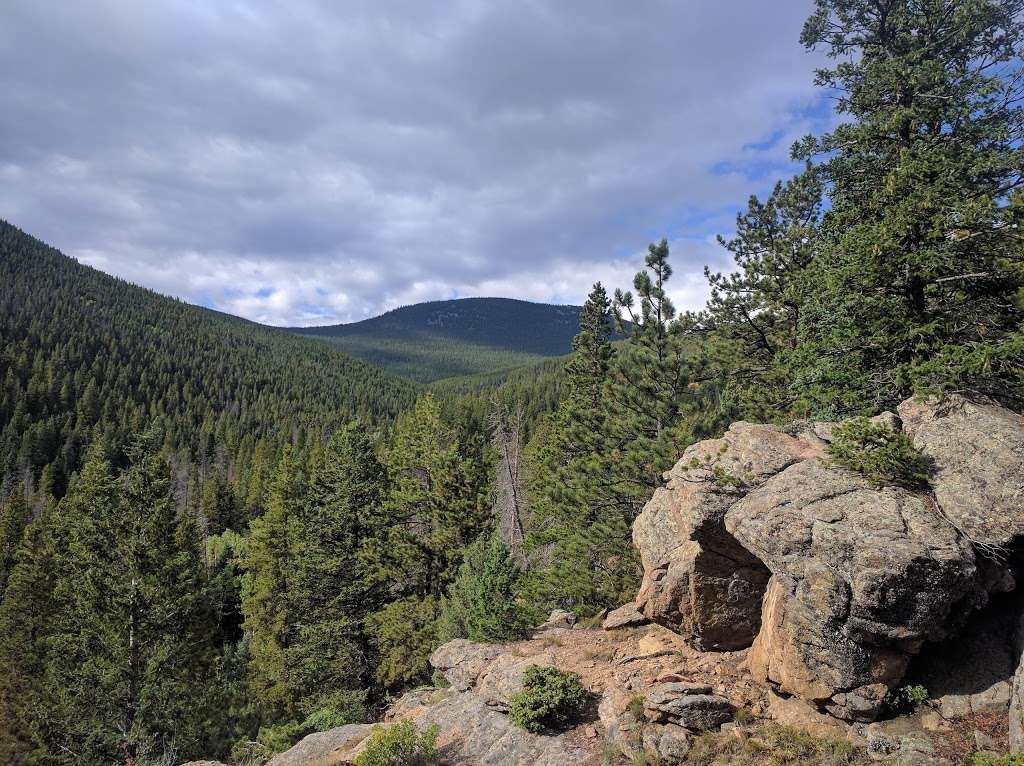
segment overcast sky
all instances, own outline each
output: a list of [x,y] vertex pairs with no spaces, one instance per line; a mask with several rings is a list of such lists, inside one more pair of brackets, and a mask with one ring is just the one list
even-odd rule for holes
[[594,280],[627,287],[649,241],[666,237],[673,242],[674,296],[683,308],[704,303],[703,264],[728,265],[713,235],[730,231],[747,198],[792,172],[787,149],[799,135],[822,130],[828,105],[811,85],[815,58],[797,40],[811,0],[618,0],[312,1],[254,2],[218,0],[4,0],[0,13],[0,216],[90,265],[168,294],[274,325],[307,325],[350,321],[423,300],[482,295],[579,303]]

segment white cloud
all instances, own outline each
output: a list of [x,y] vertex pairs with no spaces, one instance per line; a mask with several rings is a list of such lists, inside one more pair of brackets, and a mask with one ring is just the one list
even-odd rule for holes
[[674,296],[681,307],[696,307],[706,294],[699,272],[705,262],[725,260],[710,238],[731,228],[733,215],[752,191],[763,193],[788,167],[790,141],[826,121],[810,83],[815,60],[796,40],[811,2],[720,4],[667,0],[625,6],[613,0],[464,1],[443,6],[398,0],[339,3],[298,0],[281,6],[105,0],[60,5],[54,0],[12,0],[0,33],[0,84],[6,96],[0,124],[0,215],[90,264],[161,291],[275,325],[352,321],[407,302],[466,295],[497,295],[579,303],[597,278],[611,287],[628,285],[649,240],[674,239]]

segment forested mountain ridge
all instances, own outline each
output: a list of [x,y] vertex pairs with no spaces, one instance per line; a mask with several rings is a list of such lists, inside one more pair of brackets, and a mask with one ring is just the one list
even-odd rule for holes
[[550,357],[565,355],[570,351],[572,339],[579,330],[580,306],[542,304],[506,298],[464,298],[453,300],[427,302],[395,309],[380,316],[354,323],[328,326],[287,328],[298,334],[326,340],[341,350],[379,365],[392,372],[425,382],[451,377],[484,373],[521,366]]
[[0,225],[0,482],[26,470],[37,475],[47,467],[58,496],[65,480],[79,466],[83,444],[99,432],[113,444],[157,418],[162,421],[168,446],[197,454],[217,443],[232,452],[245,440],[304,438],[299,433],[323,435],[340,422],[355,417],[377,420],[394,416],[415,401],[417,386],[319,343],[159,295],[76,262],[5,221]]

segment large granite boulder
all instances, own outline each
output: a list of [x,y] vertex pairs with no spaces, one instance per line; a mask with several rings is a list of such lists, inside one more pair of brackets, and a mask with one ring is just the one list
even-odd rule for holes
[[493,645],[477,643],[464,639],[455,639],[439,647],[430,657],[431,666],[441,673],[456,690],[464,691],[472,687],[489,663],[501,654],[500,648]]
[[820,461],[807,461],[791,466],[736,503],[727,514],[726,528],[774,573],[765,603],[762,628],[751,655],[751,670],[781,691],[811,700],[841,718],[873,719],[890,685],[901,679],[911,654],[923,641],[944,639],[951,610],[974,594],[976,569],[973,548],[918,495],[895,487],[874,488],[859,476],[824,466]]
[[753,488],[794,463],[822,454],[820,446],[772,427],[739,422],[732,425],[723,438],[693,444],[668,474],[666,486],[657,490],[633,525],[633,538],[644,568],[644,578],[636,600],[637,609],[649,618],[688,637],[696,648],[733,651],[750,645],[759,630],[761,601],[770,573],[761,561],[740,545],[724,528],[724,518],[730,507]]
[[873,720],[888,690],[903,677],[910,659],[924,644],[953,636],[990,594],[1015,587],[1008,556],[1024,537],[1024,419],[994,404],[951,397],[943,400],[909,401],[899,407],[900,417],[888,412],[874,421],[905,432],[935,462],[934,491],[914,492],[894,486],[874,486],[864,478],[829,463],[825,453],[836,424],[803,422],[784,429],[738,422],[721,438],[690,446],[635,523],[633,533],[645,574],[635,604],[646,617],[679,633],[697,650],[736,649],[753,644],[749,661],[752,673],[782,695],[793,695],[834,716],[851,721]]
[[272,758],[266,766],[310,766],[314,763],[318,766],[347,766],[353,762],[358,752],[358,748],[372,733],[373,726],[368,724],[350,724],[326,731],[309,735],[288,750]]

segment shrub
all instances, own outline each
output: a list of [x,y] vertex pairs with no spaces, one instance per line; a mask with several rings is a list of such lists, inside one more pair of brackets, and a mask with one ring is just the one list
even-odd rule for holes
[[1024,754],[1000,755],[978,752],[973,755],[970,762],[970,766],[1024,766]]
[[907,436],[884,425],[873,424],[868,417],[855,417],[841,424],[835,428],[828,452],[832,462],[863,475],[876,485],[890,483],[912,488],[927,487],[932,468],[931,460],[918,450]]
[[581,682],[580,676],[575,673],[561,671],[555,667],[534,665],[528,668],[524,675],[524,691],[512,697],[510,703],[510,716],[513,723],[530,732],[538,733],[548,729],[563,728],[575,722],[580,716],[588,701],[588,694]]
[[420,733],[411,721],[403,721],[389,727],[376,727],[373,732],[365,749],[355,760],[355,766],[440,766],[441,762],[436,746],[439,730],[437,726],[432,726]]
[[341,690],[331,693],[323,694],[304,702],[302,706],[303,712],[309,713],[301,725],[303,736],[310,733],[320,732],[352,723],[359,723],[367,720],[366,699],[366,692],[362,690]]
[[926,702],[929,698],[929,693],[926,687],[919,685],[906,685],[889,691],[884,701],[884,705],[888,712],[895,715],[912,712],[920,705]]

